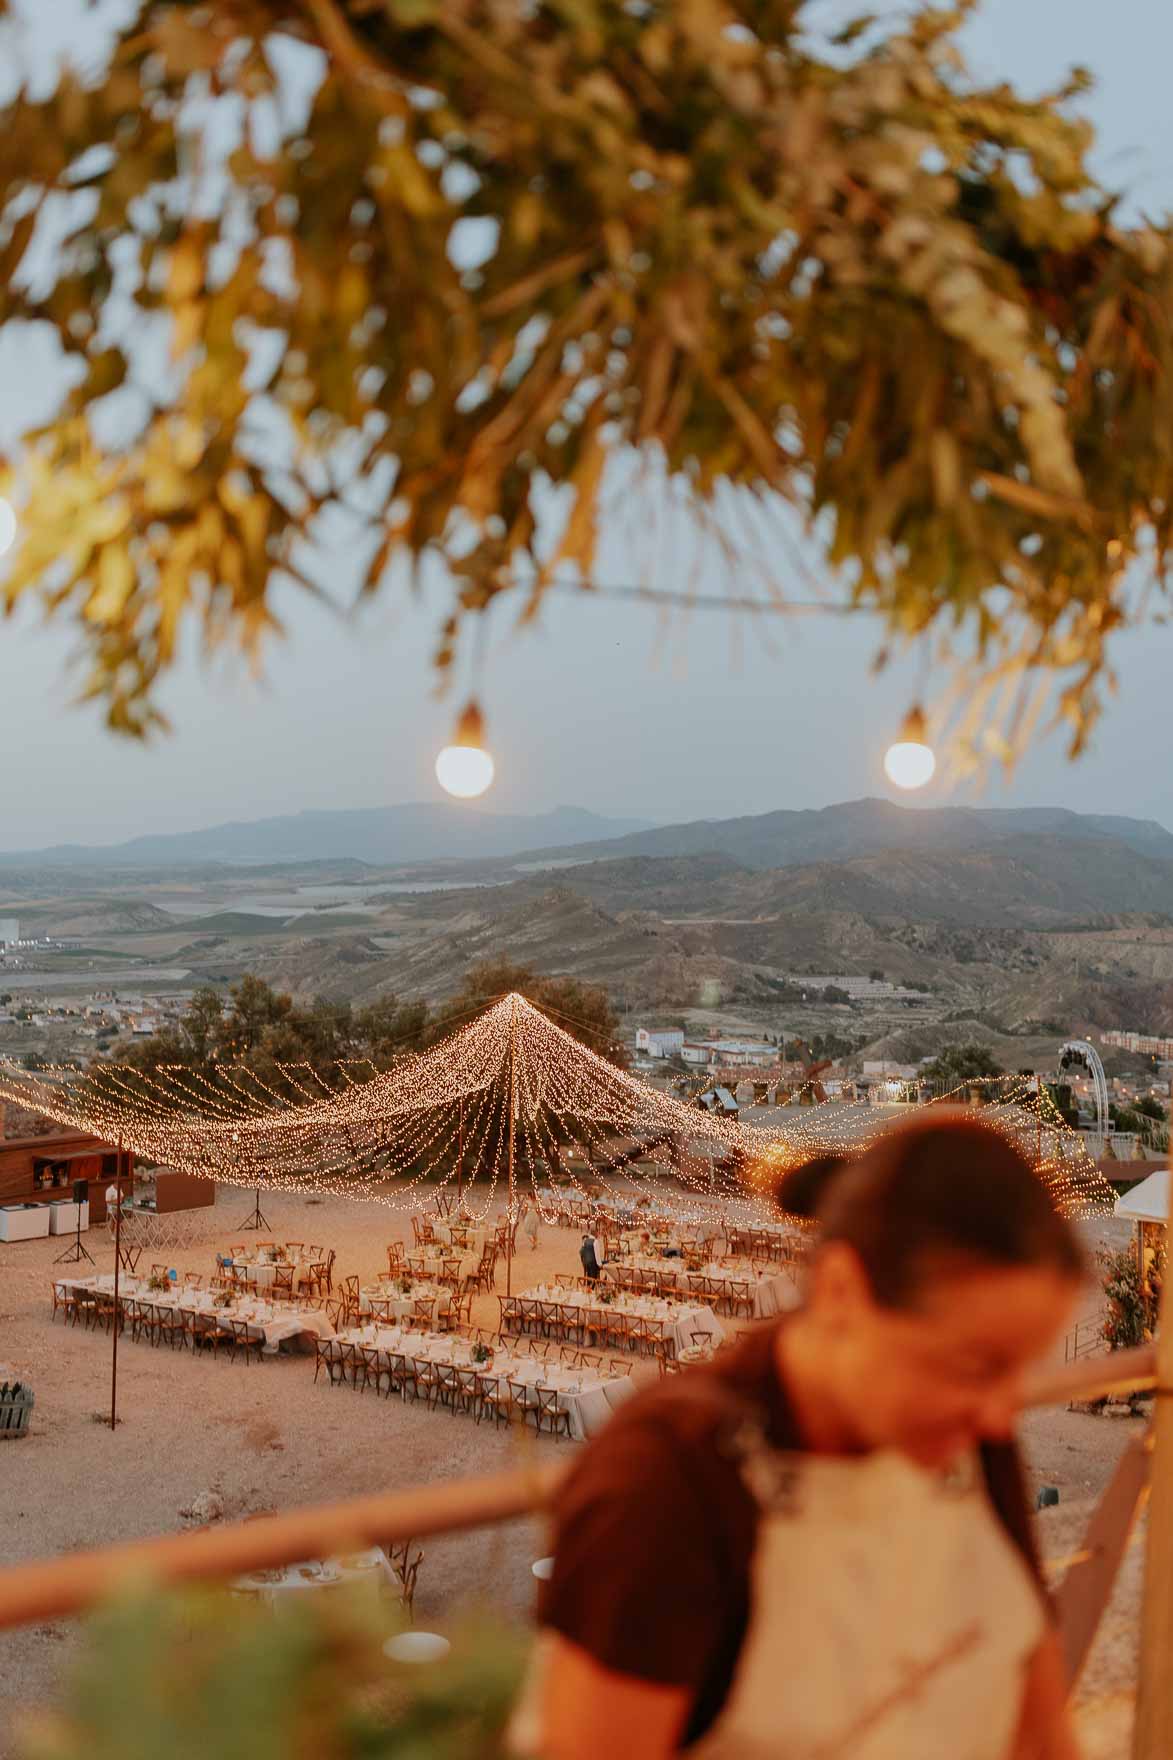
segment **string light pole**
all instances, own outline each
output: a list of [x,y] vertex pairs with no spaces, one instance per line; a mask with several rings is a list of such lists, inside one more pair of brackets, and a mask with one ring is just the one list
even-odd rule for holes
[[517,1095],[516,1072],[517,1000],[515,994],[511,999],[509,1062],[508,1177],[507,1237],[506,1265],[507,1269],[507,1296],[511,1296],[511,1279],[515,1225],[515,1148]]
[[111,1321],[112,1355],[111,1410],[110,1425],[112,1431],[116,1428],[117,1355],[118,1338],[120,1327],[120,1300],[119,1295],[121,1260],[123,1140],[120,1134],[117,1143],[115,1181],[117,1192],[115,1219],[115,1258],[113,1304],[113,1312]]

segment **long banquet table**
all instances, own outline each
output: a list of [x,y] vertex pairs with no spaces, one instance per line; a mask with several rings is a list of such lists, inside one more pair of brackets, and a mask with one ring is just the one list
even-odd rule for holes
[[[130,1299],[149,1306],[177,1311],[185,1315],[244,1321],[250,1334],[264,1340],[263,1355],[275,1356],[282,1344],[303,1340],[310,1347],[314,1338],[331,1338],[335,1332],[324,1312],[302,1305],[268,1302],[259,1297],[235,1297],[226,1305],[216,1306],[213,1292],[185,1289],[177,1284],[171,1291],[151,1291],[148,1280],[133,1276],[122,1276],[119,1281],[119,1302]],[[78,1292],[114,1294],[114,1278],[111,1272],[82,1278],[58,1277],[53,1280],[58,1288]]]
[[621,1291],[604,1304],[597,1294],[566,1285],[548,1284],[534,1287],[515,1298],[499,1298],[502,1304],[502,1328],[506,1330],[508,1314],[517,1313],[520,1330],[526,1330],[529,1319],[541,1324],[540,1314],[529,1316],[522,1304],[533,1304],[554,1314],[568,1331],[581,1329],[588,1334],[606,1330],[608,1316],[617,1314],[656,1322],[663,1328],[675,1354],[695,1343],[693,1333],[703,1334],[714,1347],[724,1338],[724,1328],[710,1306]]
[[459,1336],[369,1325],[338,1334],[339,1342],[376,1350],[381,1373],[391,1374],[393,1359],[416,1360],[440,1366],[473,1371],[480,1382],[513,1381],[533,1390],[555,1390],[558,1407],[568,1413],[572,1439],[581,1441],[596,1433],[609,1419],[613,1410],[635,1391],[631,1377],[601,1377],[596,1371],[538,1361],[528,1356],[513,1356],[497,1348],[491,1362],[481,1366],[472,1361],[470,1341]]
[[795,1298],[795,1284],[786,1271],[758,1273],[750,1266],[743,1268],[709,1264],[695,1272],[683,1271],[680,1277],[680,1287],[711,1298],[723,1289],[730,1294],[747,1286],[755,1319],[770,1318],[793,1305]]
[[751,1305],[753,1319],[769,1318],[794,1304],[795,1289],[791,1274],[785,1270],[758,1272],[750,1264],[743,1267],[709,1263],[695,1270],[687,1270],[683,1261],[635,1254],[630,1259],[603,1267],[604,1277],[627,1270],[656,1278],[661,1288],[668,1286],[711,1305],[714,1300],[730,1300],[743,1291]]

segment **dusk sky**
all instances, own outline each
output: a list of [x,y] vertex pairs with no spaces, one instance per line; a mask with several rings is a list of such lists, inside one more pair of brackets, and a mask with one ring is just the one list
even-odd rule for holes
[[[562,595],[550,599],[538,628],[512,635],[509,609],[494,612],[481,693],[499,773],[485,807],[531,813],[562,803],[664,821],[811,806],[886,792],[879,760],[913,692],[911,669],[870,675],[881,628],[872,617],[771,620],[772,656],[752,623],[700,612],[665,638],[647,610]],[[441,797],[430,767],[459,706],[459,695],[438,702],[428,657],[441,606],[388,595],[356,616],[332,616],[291,594],[284,603],[288,640],[269,647],[262,681],[223,661],[207,668],[193,652],[160,696],[175,731],[140,748],[106,734],[94,709],[71,707],[70,636],[26,614],[0,628],[3,688],[0,692],[0,849],[76,840],[96,842],[314,807],[370,806]],[[1089,66],[1099,83],[1085,104],[1098,130],[1097,166],[1104,178],[1152,215],[1173,209],[1173,112],[1166,89],[1173,46],[1173,9],[1156,0],[987,0],[967,35],[974,72],[1040,90],[1075,62]],[[1159,736],[1173,676],[1173,630],[1153,627],[1117,642],[1120,687],[1085,758],[1073,766],[1054,735],[1023,764],[1011,784],[952,798],[995,804],[1052,804],[1173,821],[1173,770]],[[43,417],[51,364],[0,343],[0,445],[12,446],[23,423]],[[85,42],[82,0],[24,0],[43,22],[43,45]],[[614,535],[605,540],[594,572],[603,581],[629,581],[632,561]],[[680,587],[673,558],[650,585]],[[820,16],[846,18],[863,7],[834,2]]]

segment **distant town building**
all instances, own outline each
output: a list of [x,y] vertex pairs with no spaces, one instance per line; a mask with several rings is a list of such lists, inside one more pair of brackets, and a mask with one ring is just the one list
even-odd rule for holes
[[1133,1031],[1111,1030],[1102,1033],[1100,1037],[1103,1045],[1136,1053],[1150,1055],[1163,1060],[1173,1060],[1173,1038],[1138,1033]]
[[683,1042],[678,1052],[686,1063],[701,1067],[733,1066],[746,1067],[769,1067],[779,1061],[778,1046],[761,1041],[715,1040],[699,1042]]
[[928,993],[898,985],[886,980],[875,979],[851,974],[811,974],[786,972],[778,975],[787,985],[810,994],[817,994],[830,989],[842,991],[854,1002],[898,1002],[910,1005],[928,1005],[932,999]]
[[640,1027],[636,1029],[635,1042],[636,1050],[654,1058],[667,1058],[679,1054],[684,1042],[684,1032],[679,1029],[655,1028]]

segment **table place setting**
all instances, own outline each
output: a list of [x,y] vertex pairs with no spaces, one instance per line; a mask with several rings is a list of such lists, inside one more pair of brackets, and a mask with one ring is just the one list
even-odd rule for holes
[[530,1356],[515,1356],[498,1346],[485,1357],[478,1358],[474,1342],[458,1335],[442,1334],[369,1324],[338,1334],[338,1342],[376,1351],[388,1360],[382,1366],[389,1373],[392,1356],[445,1368],[471,1370],[479,1380],[500,1384],[509,1382],[540,1392],[554,1392],[559,1408],[568,1414],[570,1438],[580,1441],[595,1433],[608,1419],[612,1410],[635,1390],[630,1376],[608,1377],[593,1370],[537,1360]]
[[[152,1286],[152,1280],[127,1274],[119,1279],[119,1302],[132,1301],[144,1306],[227,1322],[233,1320],[245,1322],[249,1332],[263,1340],[263,1355],[276,1356],[281,1344],[302,1338],[333,1336],[333,1329],[325,1313],[295,1304],[264,1300],[261,1296],[229,1295],[226,1300],[223,1292],[205,1291],[175,1284],[163,1290]],[[86,1278],[54,1278],[56,1287],[78,1293],[113,1294],[114,1274],[103,1273]]]
[[[569,1316],[581,1316],[583,1311],[614,1313],[655,1322],[664,1327],[676,1354],[694,1341],[693,1334],[702,1333],[716,1345],[724,1336],[724,1328],[712,1309],[702,1304],[622,1290],[611,1292],[610,1286],[596,1291],[586,1291],[576,1286],[554,1283],[536,1286],[507,1302],[534,1303],[556,1307]],[[526,1318],[522,1309],[521,1320]]]
[[[450,1312],[454,1291],[426,1278],[402,1278],[397,1275],[382,1274],[378,1285],[361,1286],[359,1293],[359,1314],[368,1315],[375,1311],[383,1319],[411,1319],[416,1312],[416,1303],[423,1301],[434,1301],[436,1315]],[[409,1290],[402,1287],[406,1283],[410,1284]]]

